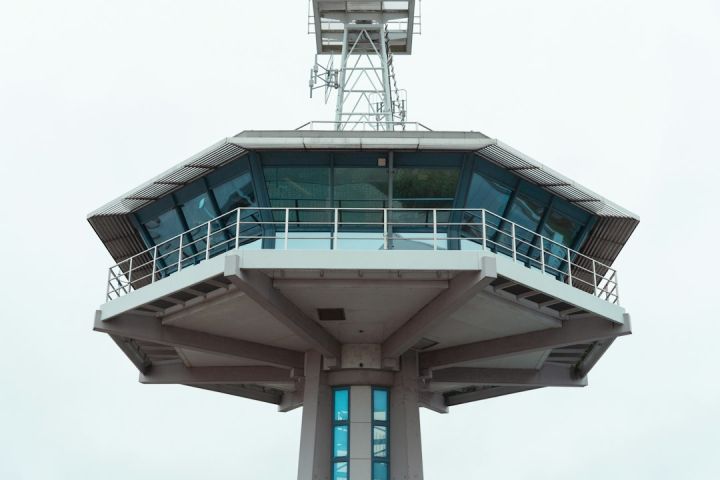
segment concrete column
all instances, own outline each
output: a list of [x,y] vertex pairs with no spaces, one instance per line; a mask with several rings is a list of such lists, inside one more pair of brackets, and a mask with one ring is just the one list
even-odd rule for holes
[[372,472],[372,459],[371,454],[372,432],[371,424],[372,408],[372,390],[370,386],[352,386],[350,389],[350,476],[351,480],[371,480]]
[[322,357],[320,353],[312,351],[306,353],[305,364],[305,378],[299,462],[298,467],[298,480],[330,480],[331,470],[330,458],[332,449],[332,407],[331,390],[327,383],[326,373],[322,369]]
[[420,431],[418,380],[418,362],[417,353],[411,351],[401,356],[400,372],[396,373],[390,397],[390,472],[392,480],[423,480],[421,440]]

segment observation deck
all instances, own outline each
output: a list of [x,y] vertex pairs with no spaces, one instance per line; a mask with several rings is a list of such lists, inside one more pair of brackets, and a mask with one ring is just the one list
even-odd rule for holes
[[443,412],[448,406],[548,386],[583,386],[588,372],[616,337],[630,333],[629,317],[620,304],[618,273],[611,264],[639,220],[634,215],[501,142],[476,132],[390,132],[252,131],[225,139],[89,215],[89,220],[117,262],[109,270],[105,302],[97,313],[95,329],[109,334],[139,369],[143,383],[180,383],[273,403],[285,410],[303,404],[304,352],[320,352],[322,368],[335,384],[391,385],[401,359],[414,352],[422,381],[419,404]]

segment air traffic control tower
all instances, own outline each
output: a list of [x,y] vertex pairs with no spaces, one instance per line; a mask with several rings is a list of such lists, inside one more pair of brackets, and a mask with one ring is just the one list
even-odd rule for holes
[[414,1],[311,1],[309,23],[317,45],[317,62],[311,70],[310,90],[325,89],[325,99],[335,98],[335,120],[310,123],[295,131],[246,131],[222,140],[91,213],[88,220],[116,263],[108,271],[107,297],[96,313],[94,329],[108,334],[140,372],[140,383],[181,384],[277,405],[281,412],[303,407],[298,479],[398,480],[423,478],[419,407],[446,414],[452,406],[545,387],[583,387],[590,371],[616,338],[630,333],[629,316],[620,304],[618,274],[613,263],[639,221],[635,215],[499,141],[480,133],[433,131],[406,120],[407,99],[396,84],[393,55],[411,54],[413,37],[420,25]]

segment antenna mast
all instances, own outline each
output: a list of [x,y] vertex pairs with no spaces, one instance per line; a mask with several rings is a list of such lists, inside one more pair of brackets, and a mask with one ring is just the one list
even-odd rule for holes
[[[407,107],[406,91],[398,89],[393,59],[395,55],[409,55],[412,51],[412,39],[414,34],[420,34],[420,1],[362,1],[308,0],[308,33],[315,34],[317,51],[311,72],[309,85],[311,98],[314,90],[324,88],[324,97],[326,104],[330,100],[333,90],[337,90],[335,117],[334,121],[317,123],[331,123],[334,130],[404,130],[406,125]],[[322,63],[321,57],[328,57]]]

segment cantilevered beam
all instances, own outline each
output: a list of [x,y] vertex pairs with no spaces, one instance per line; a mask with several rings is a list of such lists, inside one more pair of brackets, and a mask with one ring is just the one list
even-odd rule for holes
[[258,361],[277,366],[302,369],[304,365],[304,354],[300,352],[232,338],[219,336],[187,329],[169,326],[164,326],[154,317],[126,314],[103,321],[97,313],[93,330],[109,334],[114,337],[123,337],[170,346],[186,348],[211,353]]
[[252,270],[245,270],[240,268],[240,258],[236,255],[227,255],[225,265],[225,275],[236,287],[308,344],[314,349],[326,356],[339,358],[341,350],[340,344],[334,337],[315,321],[306,315],[279,291],[273,287],[272,279],[260,271]]
[[450,281],[449,288],[441,293],[386,339],[382,346],[382,353],[385,358],[397,357],[412,347],[433,327],[441,323],[461,307],[471,298],[497,278],[497,271],[495,257],[482,257],[481,271],[461,273]]
[[449,406],[453,406],[466,403],[498,397],[536,389],[542,387],[496,387],[492,388],[480,389],[476,391],[450,395],[446,395],[446,404]]
[[196,385],[190,384],[189,386],[201,389],[208,390],[245,398],[277,405],[281,404],[282,392],[277,390],[254,388],[243,385]]
[[576,375],[575,370],[572,366],[554,365],[547,365],[538,370],[532,369],[473,368],[457,367],[432,371],[431,384],[446,383],[472,385],[518,386],[541,387],[545,386],[566,387],[583,387],[587,385],[587,379]]
[[299,384],[295,391],[283,392],[281,400],[278,406],[278,411],[284,413],[291,411],[302,406],[303,406],[304,394],[304,390]]
[[172,364],[170,365],[153,365],[148,372],[140,374],[139,382],[145,384],[183,384],[187,385],[242,384],[294,384],[289,370],[275,367],[259,366],[206,367],[193,367],[189,368],[182,364]]
[[579,363],[576,368],[576,374],[579,376],[586,376],[594,366],[614,342],[615,338],[610,338],[602,340],[595,343],[590,351]]
[[590,343],[594,341],[631,334],[631,328],[629,315],[625,314],[625,324],[619,325],[601,318],[574,320],[566,320],[561,328],[554,328],[477,342],[420,353],[420,369],[436,369],[461,364],[465,362],[490,359],[538,351],[581,343]]
[[423,407],[438,413],[448,413],[449,410],[447,404],[443,395],[439,393],[433,392],[418,392],[418,402],[419,406]]
[[111,338],[141,373],[147,372],[151,366],[151,362],[149,359],[136,344],[133,339],[118,335],[110,335]]

